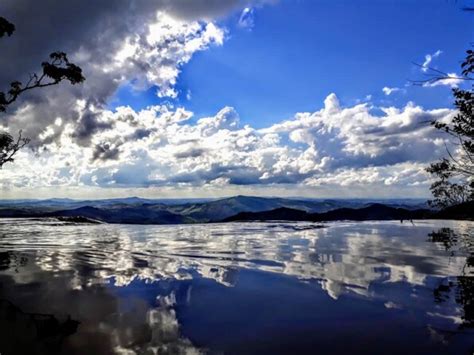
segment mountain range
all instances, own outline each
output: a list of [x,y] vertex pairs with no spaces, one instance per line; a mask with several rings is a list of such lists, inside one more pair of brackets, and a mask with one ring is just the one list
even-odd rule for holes
[[[0,217],[58,217],[67,218],[82,217],[108,223],[154,224],[206,223],[211,222],[245,220],[314,220],[314,221],[347,219],[354,220],[379,219],[398,219],[427,218],[435,213],[427,209],[426,201],[417,199],[370,200],[354,199],[325,199],[271,198],[240,195],[221,199],[146,199],[135,197],[118,199],[96,200],[51,199],[45,200],[0,200]],[[459,211],[455,211],[450,214],[455,218]]]

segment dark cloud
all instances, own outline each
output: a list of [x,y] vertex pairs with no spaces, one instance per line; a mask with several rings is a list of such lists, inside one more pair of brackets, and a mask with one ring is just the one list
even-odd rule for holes
[[138,140],[149,137],[154,131],[153,129],[142,128],[138,128],[130,137],[130,139],[134,140]]
[[72,135],[77,141],[79,145],[85,146],[89,146],[91,136],[96,133],[100,131],[109,129],[113,128],[113,123],[109,122],[101,122],[96,114],[92,113],[93,112],[84,111],[78,123],[76,130]]
[[[135,17],[143,18],[151,15],[145,8],[132,10],[130,1],[120,0],[111,2],[102,0],[92,2],[86,2],[78,0],[65,1],[51,0],[38,1],[30,0],[4,0],[0,5],[0,14],[15,23],[17,30],[11,38],[0,41],[0,47],[3,55],[0,61],[2,68],[0,79],[2,83],[21,78],[24,74],[35,70],[51,51],[61,50],[71,54],[81,47],[99,55],[95,59],[99,63],[108,57],[114,51],[110,51],[111,47],[119,45],[118,40],[131,31],[133,27],[131,19]],[[129,11],[129,15],[123,16]],[[115,40],[110,41],[111,37]]]
[[58,0],[3,0],[0,4],[0,15],[7,18],[16,25],[16,31],[11,38],[3,39],[0,43],[2,55],[0,62],[2,69],[0,73],[0,82],[6,83],[19,78],[23,75],[38,68],[42,60],[46,59],[50,52],[60,50],[69,53],[75,52],[80,48],[95,54],[95,58],[91,58],[96,65],[107,61],[126,36],[132,34],[143,34],[147,30],[142,26],[153,20],[159,10],[191,20],[203,18],[210,20],[217,16],[225,15],[230,11],[247,5],[252,1],[232,0],[149,0],[145,1],[131,0],[96,0],[92,2],[80,0],[70,0],[66,1]]
[[201,148],[191,148],[184,151],[178,152],[174,154],[175,157],[179,159],[192,158],[200,157],[206,153],[206,150]]
[[110,143],[103,143],[96,145],[93,151],[92,160],[116,160],[119,158],[120,151],[119,151],[118,147],[113,146],[112,147]]
[[189,19],[193,20],[198,19],[210,19],[228,14],[230,11],[247,6],[256,1],[244,0],[167,0],[165,5],[167,10],[171,13],[181,18]]
[[[109,101],[120,85],[138,78],[144,90],[152,84],[168,87],[174,78],[159,78],[158,82],[147,84],[146,76],[150,70],[166,66],[174,68],[185,62],[191,53],[180,53],[179,48],[184,46],[186,39],[182,34],[170,34],[166,41],[157,43],[152,47],[147,43],[148,25],[157,21],[157,11],[164,11],[191,20],[202,18],[210,19],[215,16],[222,15],[244,3],[240,1],[216,1],[212,0],[190,1],[150,0],[146,1],[130,0],[98,0],[94,1],[72,0],[2,0],[0,4],[0,15],[8,19],[16,25],[16,31],[12,37],[3,38],[0,42],[0,91],[7,89],[10,82],[15,80],[26,81],[28,74],[41,70],[41,62],[47,59],[52,51],[65,51],[71,60],[82,67],[86,81],[81,85],[72,86],[65,83],[25,95],[10,107],[2,122],[10,127],[11,132],[23,129],[25,134],[32,138],[32,147],[46,143],[39,138],[42,131],[59,116],[63,121],[78,125],[74,136],[82,146],[89,144],[91,135],[110,126],[102,124],[97,116],[106,108]],[[128,40],[140,46],[140,55],[126,59],[120,66],[116,66],[116,55]],[[27,103],[31,105],[28,118],[20,117]],[[48,136],[48,143],[61,135],[62,128],[58,128],[53,136]],[[85,100],[88,104],[85,108],[77,106],[77,99]],[[145,56],[159,48],[153,59]],[[166,52],[167,45],[174,50]],[[168,56],[159,54],[167,52]]]
[[[2,54],[0,58],[0,85],[3,89],[12,80],[25,80],[29,72],[37,72],[40,68],[40,63],[47,58],[50,52],[59,50],[67,52],[72,60],[83,68],[86,81],[83,85],[71,86],[63,83],[57,87],[48,88],[21,98],[15,106],[9,109],[9,116],[18,116],[18,111],[28,102],[34,105],[34,113],[28,122],[18,122],[17,117],[9,123],[13,130],[24,129],[26,134],[33,138],[33,144],[40,144],[38,136],[58,115],[67,122],[79,122],[75,137],[83,144],[88,142],[90,135],[100,129],[107,128],[98,123],[96,116],[86,109],[84,112],[75,107],[77,99],[94,100],[97,108],[104,107],[109,97],[117,90],[121,73],[104,73],[99,69],[113,61],[113,56],[121,45],[128,34],[141,30],[137,23],[146,23],[151,20],[153,13],[152,9],[157,6],[156,1],[144,2],[142,7],[132,7],[132,2],[127,0],[86,2],[78,0],[67,1],[49,0],[42,1],[24,0],[7,0],[0,3],[0,14],[15,23],[17,30],[11,38],[0,41],[0,50]],[[39,97],[45,98],[41,103]]]

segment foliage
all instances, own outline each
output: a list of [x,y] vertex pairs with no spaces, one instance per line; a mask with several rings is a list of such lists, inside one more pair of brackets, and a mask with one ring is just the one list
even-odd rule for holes
[[15,26],[3,17],[0,17],[0,38],[6,35],[11,36],[15,30]]
[[81,68],[74,64],[70,63],[65,53],[61,52],[55,52],[50,55],[50,61],[42,63],[43,72],[41,75],[31,74],[28,81],[24,86],[20,81],[15,81],[10,84],[10,89],[6,94],[0,91],[0,112],[6,111],[7,106],[14,102],[18,97],[18,96],[26,91],[37,88],[55,85],[63,80],[67,80],[73,85],[84,81]]
[[[0,112],[5,112],[8,106],[17,100],[18,97],[25,92],[36,88],[40,88],[58,84],[62,81],[69,81],[72,85],[82,83],[85,79],[79,66],[69,62],[66,53],[62,52],[54,52],[49,55],[49,60],[42,63],[42,74],[30,74],[29,80],[24,84],[19,81],[10,82],[10,89],[5,93],[0,90]],[[28,138],[23,138],[20,131],[19,136],[16,140],[7,132],[0,132],[0,169],[6,162],[13,162],[13,156],[30,141]],[[11,36],[15,30],[15,26],[3,17],[0,17],[0,38],[6,35]]]
[[[470,90],[465,90],[457,88],[453,89],[453,93],[455,100],[454,105],[458,111],[457,115],[449,123],[436,121],[430,123],[437,129],[443,131],[452,137],[456,151],[454,154],[447,148],[448,157],[431,164],[426,170],[438,179],[429,187],[435,199],[429,202],[432,206],[442,208],[474,199],[474,91],[472,85]],[[462,65],[462,76],[466,81],[470,81],[474,80],[474,51],[468,49],[466,58]]]
[[22,148],[31,141],[27,138],[22,137],[22,134],[20,130],[19,136],[16,141],[8,132],[0,132],[0,169],[3,164],[14,161],[13,156]]

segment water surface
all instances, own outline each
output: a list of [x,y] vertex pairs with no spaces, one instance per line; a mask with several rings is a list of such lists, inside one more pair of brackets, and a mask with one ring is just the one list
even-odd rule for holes
[[474,349],[474,223],[457,221],[417,221],[413,224],[396,222],[328,223],[325,229],[310,223],[248,223],[164,226],[102,225],[76,225],[49,220],[21,219],[0,219],[0,354],[63,354],[447,354],[471,354]]

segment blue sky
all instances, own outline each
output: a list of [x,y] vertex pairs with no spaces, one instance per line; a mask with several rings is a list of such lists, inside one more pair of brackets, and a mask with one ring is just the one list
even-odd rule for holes
[[[51,0],[47,8],[34,0],[25,0],[28,6],[19,6],[17,0],[5,0],[0,3],[0,12],[12,20],[19,30],[11,40],[0,42],[3,55],[0,59],[0,82],[8,82],[36,69],[47,54],[58,49],[66,51],[71,59],[83,69],[87,81],[77,87],[65,84],[26,96],[11,109],[0,124],[0,129],[15,133],[22,129],[24,135],[32,138],[29,148],[18,152],[14,164],[5,164],[0,177],[0,190],[5,198],[48,197],[92,198],[133,196],[156,197],[219,197],[239,194],[320,197],[429,197],[432,179],[426,171],[428,164],[446,155],[450,140],[428,124],[433,120],[449,121],[454,115],[451,88],[467,85],[457,77],[466,50],[474,43],[473,12],[461,11],[464,6],[474,6],[472,0],[374,0],[370,1],[288,0],[252,0],[147,2],[134,0],[85,2],[81,0]],[[451,79],[416,87],[409,81],[425,78],[427,68],[412,63],[439,68],[450,75]],[[69,17],[71,6],[75,9],[73,22]]]
[[[425,55],[441,50],[442,54],[432,62],[433,66],[449,72],[457,71],[467,46],[474,38],[473,14],[460,10],[464,3],[444,0],[358,1],[342,1],[282,0],[275,4],[253,9],[254,23],[252,28],[241,28],[238,23],[240,12],[236,12],[218,22],[228,30],[224,45],[196,53],[190,62],[183,66],[178,82],[179,97],[175,100],[156,98],[156,87],[140,94],[127,87],[122,88],[112,102],[112,106],[126,104],[138,109],[161,102],[168,102],[191,109],[197,117],[214,115],[224,105],[232,106],[239,112],[242,122],[261,127],[289,117],[300,111],[311,111],[321,107],[324,99],[330,92],[335,92],[343,104],[351,105],[371,95],[375,104],[402,106],[411,100],[426,108],[452,105],[450,88],[438,87],[428,90],[410,85],[409,81],[424,77],[413,63],[423,64]],[[382,87],[398,87],[407,90],[387,97],[382,91]]]

